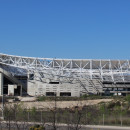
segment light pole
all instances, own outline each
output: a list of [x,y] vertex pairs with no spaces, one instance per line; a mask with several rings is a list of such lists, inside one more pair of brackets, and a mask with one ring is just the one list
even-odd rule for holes
[[1,91],[2,95],[2,115],[1,119],[4,120],[4,85],[3,81],[4,83],[4,78],[3,73],[5,72],[1,73],[1,89],[2,93]]
[[121,117],[120,115],[121,121],[121,127],[122,125],[122,101],[121,104]]
[[3,86],[2,89],[2,118],[4,121],[4,97]]

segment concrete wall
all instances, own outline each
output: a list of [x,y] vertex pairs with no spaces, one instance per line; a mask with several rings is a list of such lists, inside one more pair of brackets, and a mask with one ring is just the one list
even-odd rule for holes
[[64,83],[60,84],[62,83],[58,84],[50,84],[37,81],[33,82],[32,81],[28,81],[28,94],[32,96],[45,95],[46,97],[46,92],[52,92],[56,93],[57,96],[60,96],[60,93],[63,92],[69,93],[70,91],[72,97],[73,96],[79,97],[80,95],[81,88],[79,84],[74,84]]
[[[46,97],[46,92],[52,92],[56,93],[57,96],[60,96],[60,93],[71,93],[71,96],[75,97],[79,97],[80,95],[87,94],[96,94],[100,92],[102,92],[103,89],[101,85],[98,81],[99,80],[95,80],[91,81],[81,79],[79,80],[76,79],[71,82],[64,81],[62,82],[59,80],[54,78],[52,81],[52,79],[48,79],[44,78],[43,81],[40,81],[36,80],[36,78],[38,75],[39,74],[35,74],[33,81],[32,79],[28,80],[27,87],[28,85],[27,90],[28,94],[32,96],[45,95]],[[59,85],[58,83],[56,84],[51,84],[51,82],[59,82]]]
[[[71,93],[71,96],[75,97],[79,97],[80,95],[87,94],[96,94],[103,91],[103,88],[101,84],[96,79],[91,81],[90,79],[89,82],[86,78],[86,80],[81,78],[82,79],[74,79],[71,81],[65,79],[61,81],[60,79],[53,77],[52,76],[50,80],[48,77],[43,77],[42,81],[40,81],[36,78],[39,76],[37,72],[36,74],[35,72],[34,77],[33,79],[31,75],[31,79],[29,78],[28,77],[27,84],[27,93],[32,96],[43,95],[47,96],[46,95],[47,92],[52,92],[56,93],[57,96],[60,96],[61,93]],[[0,73],[0,95],[2,95],[3,81],[3,75],[4,74]],[[8,94],[13,93],[10,95],[14,95],[14,86],[8,86],[9,88]],[[55,84],[55,82],[60,82],[58,83]],[[29,77],[30,77],[29,73],[28,76]],[[53,83],[52,83],[50,82],[54,82],[54,85]]]

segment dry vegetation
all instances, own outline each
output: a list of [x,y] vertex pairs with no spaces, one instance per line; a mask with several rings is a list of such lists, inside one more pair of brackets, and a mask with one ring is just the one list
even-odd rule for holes
[[[26,127],[28,122],[41,122],[43,127],[39,126],[42,130],[46,123],[51,123],[51,125],[52,129],[56,130],[57,128],[57,123],[63,123],[67,124],[69,130],[70,129],[75,128],[75,130],[79,130],[81,125],[81,124],[88,125],[118,125],[129,126],[130,124],[130,97],[129,95],[125,97],[115,97],[112,99],[85,100],[71,101],[57,101],[57,97],[53,97],[53,100],[45,101],[33,102],[34,106],[27,107],[29,103],[28,101],[26,104],[17,102],[15,103],[5,104],[4,114],[5,118],[5,120],[9,123],[13,120],[18,128],[20,126],[16,123],[19,122],[25,122]],[[40,108],[34,103],[39,103],[41,107]],[[45,107],[42,103],[46,103],[46,109]],[[71,104],[66,104],[69,102]],[[64,106],[65,107],[60,107],[60,106]]]

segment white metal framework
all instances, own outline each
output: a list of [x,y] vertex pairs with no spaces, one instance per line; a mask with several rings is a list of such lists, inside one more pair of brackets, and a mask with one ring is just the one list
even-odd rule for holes
[[17,68],[21,68],[31,73],[38,72],[41,76],[41,78],[45,76],[46,75],[52,75],[58,78],[66,77],[71,78],[77,78],[90,79],[90,80],[94,79],[98,79],[102,81],[107,81],[116,83],[117,82],[130,82],[130,60],[104,60],[84,59],[65,59],[45,58],[36,58],[30,57],[16,56],[4,54],[0,54],[0,64],[6,65],[8,66],[12,66]]

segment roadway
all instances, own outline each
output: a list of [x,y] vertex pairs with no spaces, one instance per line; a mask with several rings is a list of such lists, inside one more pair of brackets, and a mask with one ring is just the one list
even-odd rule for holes
[[[0,122],[0,129],[3,130],[9,130],[7,129],[14,130],[27,130],[32,126],[35,124],[43,125],[43,123],[29,122],[9,122],[4,121]],[[76,129],[77,130],[130,130],[130,127],[113,126],[107,126],[91,125],[83,125],[78,127],[81,129]],[[76,125],[72,125],[68,124],[70,125],[64,124],[57,124],[57,129],[55,130],[75,130],[76,127]],[[53,130],[52,124],[48,123],[46,123],[45,126],[46,129],[44,130]]]

